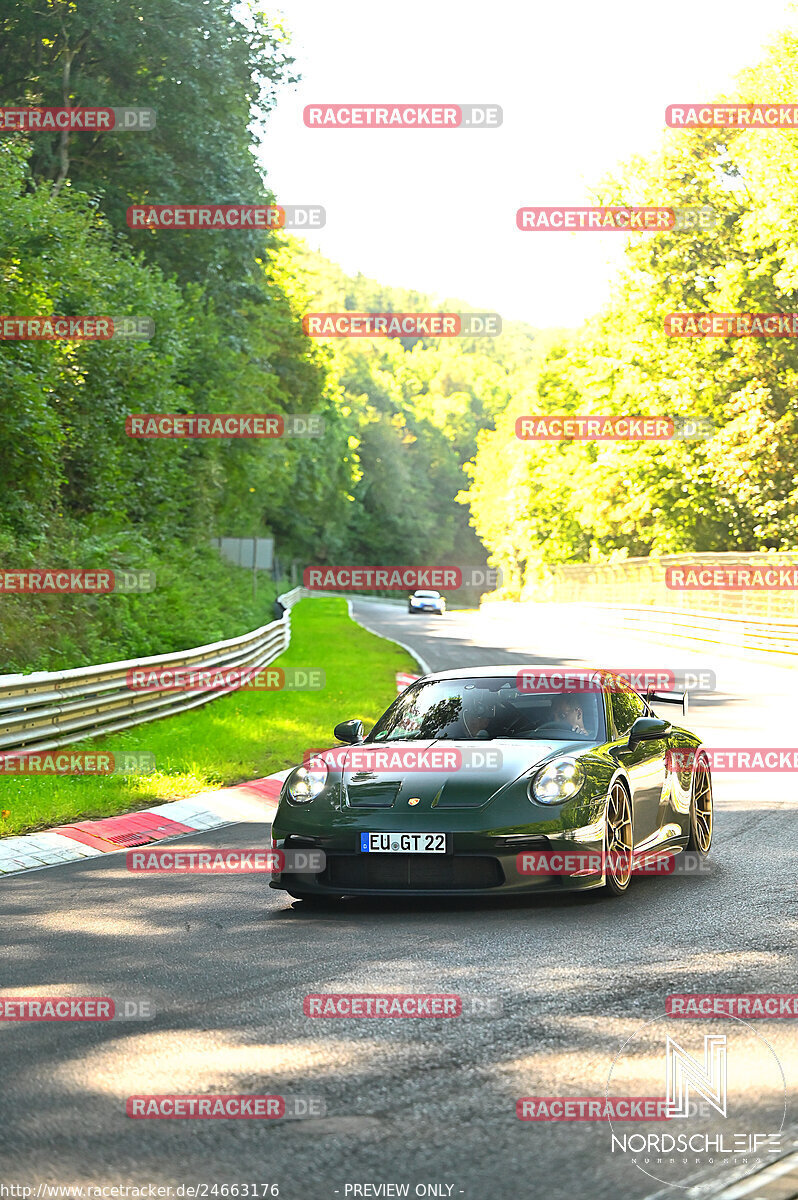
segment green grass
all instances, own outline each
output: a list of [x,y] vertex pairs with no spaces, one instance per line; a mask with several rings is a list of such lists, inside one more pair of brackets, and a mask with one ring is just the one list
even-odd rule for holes
[[313,691],[239,691],[188,713],[149,723],[111,736],[76,743],[70,750],[147,751],[154,753],[157,770],[154,774],[133,776],[0,776],[1,836],[44,828],[79,818],[106,816],[192,795],[199,792],[268,775],[300,761],[307,748],[333,745],[332,728],[338,721],[356,717],[371,725],[396,695],[395,671],[418,671],[414,660],[401,648],[362,629],[348,617],[345,600],[336,598],[303,599],[291,612],[292,634],[290,648],[274,664],[283,667],[323,668],[326,687]]

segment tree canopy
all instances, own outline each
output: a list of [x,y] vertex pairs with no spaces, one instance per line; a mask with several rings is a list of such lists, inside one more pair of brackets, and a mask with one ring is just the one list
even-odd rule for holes
[[[665,316],[675,312],[798,312],[798,189],[798,135],[788,130],[693,129],[667,132],[656,155],[628,163],[596,188],[595,203],[676,206],[711,205],[717,221],[709,230],[630,235],[623,272],[604,311],[563,337],[500,417],[495,428],[482,431],[466,494],[477,532],[516,583],[531,582],[546,564],[685,551],[746,551],[795,548],[798,514],[796,373],[798,348],[794,337],[676,338],[665,335]],[[515,435],[515,416],[527,413],[658,414],[706,418],[717,430],[711,438],[665,442],[520,442]],[[743,73],[731,102],[793,101],[798,83],[798,40],[791,31],[777,38],[761,64]]]
[[[577,330],[540,330],[507,321],[499,337],[314,340],[302,331],[307,311],[474,311],[473,303],[400,289],[344,271],[285,232],[130,230],[125,211],[133,203],[271,203],[274,198],[256,158],[274,99],[294,78],[288,35],[258,9],[231,9],[225,0],[80,0],[10,0],[0,15],[0,83],[5,105],[148,107],[157,110],[157,125],[147,133],[0,134],[0,312],[16,315],[134,315],[154,321],[152,338],[126,341],[4,341],[0,346],[0,554],[7,565],[43,560],[81,566],[101,552],[166,568],[175,555],[195,555],[186,575],[201,579],[212,536],[274,535],[281,563],[432,563],[493,561],[516,592],[549,564],[686,550],[750,550],[794,547],[798,517],[795,464],[798,352],[794,338],[682,339],[665,335],[664,317],[678,311],[791,311],[797,307],[798,136],[790,131],[684,130],[666,132],[657,154],[630,162],[596,185],[596,204],[710,205],[718,219],[711,230],[634,235],[609,305]],[[528,413],[666,414],[709,418],[717,429],[710,439],[667,443],[601,442],[523,443],[515,437],[515,417]],[[125,416],[134,413],[316,413],[325,420],[322,438],[134,440],[125,434]],[[735,100],[789,100],[798,85],[798,39],[788,32],[740,80]],[[190,644],[195,627],[171,594],[176,638]],[[241,610],[219,636],[239,632],[252,613]],[[133,632],[123,648],[136,654],[143,635]]]

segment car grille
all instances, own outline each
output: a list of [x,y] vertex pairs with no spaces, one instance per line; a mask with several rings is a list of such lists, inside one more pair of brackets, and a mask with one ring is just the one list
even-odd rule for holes
[[325,871],[319,877],[319,883],[328,888],[376,891],[409,890],[461,890],[484,889],[500,886],[504,881],[504,875],[498,860],[489,856],[463,855],[419,855],[392,853],[376,855],[328,855]]

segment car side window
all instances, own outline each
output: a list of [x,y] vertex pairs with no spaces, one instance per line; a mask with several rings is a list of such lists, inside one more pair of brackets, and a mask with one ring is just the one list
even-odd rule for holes
[[628,733],[637,718],[648,714],[648,709],[642,698],[632,691],[614,690],[611,694],[611,704],[614,723],[618,737],[622,737]]

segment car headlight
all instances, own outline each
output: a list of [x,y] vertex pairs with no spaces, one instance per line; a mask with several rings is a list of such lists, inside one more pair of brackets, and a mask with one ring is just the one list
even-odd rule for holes
[[565,757],[556,759],[549,763],[535,776],[530,785],[531,797],[542,804],[556,804],[561,803],[575,795],[583,785],[585,777],[583,769],[577,760],[572,758]]
[[328,776],[328,768],[324,760],[318,758],[310,769],[302,766],[296,768],[287,779],[287,795],[292,802],[298,804],[305,804],[310,802],[321,793],[326,784]]

